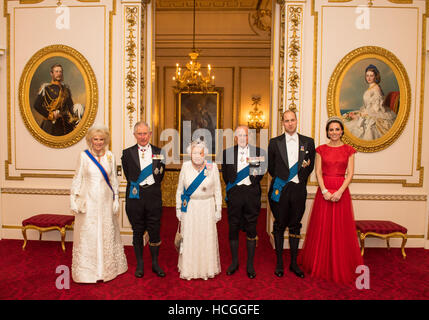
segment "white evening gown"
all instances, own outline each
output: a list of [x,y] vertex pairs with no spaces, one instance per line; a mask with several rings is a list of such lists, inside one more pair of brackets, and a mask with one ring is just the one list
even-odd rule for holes
[[[222,196],[218,167],[213,163],[207,171],[208,176],[204,180],[198,188],[192,195],[188,205],[187,211],[183,216],[181,226],[181,230],[183,238],[181,251],[179,254],[178,267],[180,274],[180,278],[189,280],[200,278],[206,280],[220,273],[221,270],[220,261],[218,239],[215,214],[217,212],[220,214],[222,206]],[[176,209],[180,214],[181,198],[184,188],[188,188],[195,178],[199,173],[192,165],[191,160],[184,163],[180,172],[178,187],[176,194]]]
[[391,110],[383,106],[384,98],[378,85],[368,88],[363,95],[364,106],[360,110],[361,116],[353,120],[344,122],[349,131],[356,137],[365,140],[374,140],[380,138],[385,135],[392,126],[396,119],[396,114]]
[[[76,213],[75,218],[73,242],[72,277],[75,282],[84,283],[94,283],[99,280],[108,281],[127,271],[127,262],[120,236],[118,216],[113,214],[113,194],[98,168],[85,152],[81,152],[79,166],[72,181],[71,194],[86,199],[86,213]],[[113,189],[118,195],[118,181],[116,175],[116,166],[115,157],[110,151],[106,151],[100,162],[109,177]],[[76,208],[73,197],[71,197],[71,209]]]

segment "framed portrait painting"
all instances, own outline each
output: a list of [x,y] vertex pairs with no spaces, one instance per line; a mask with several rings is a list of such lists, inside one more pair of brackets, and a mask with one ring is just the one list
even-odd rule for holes
[[214,157],[216,153],[216,129],[220,128],[222,121],[223,88],[218,87],[210,92],[181,92],[176,94],[177,126],[179,132],[180,144],[180,155],[182,156],[187,152],[186,148],[191,141],[199,138],[205,141],[209,150],[210,156]]
[[63,45],[51,45],[36,52],[27,63],[21,77],[19,87],[19,101],[20,109],[25,125],[35,139],[43,144],[53,148],[65,148],[74,144],[82,139],[94,121],[97,112],[98,90],[95,75],[87,60],[76,49]]
[[409,79],[405,68],[396,56],[384,48],[372,46],[366,46],[353,50],[342,59],[336,67],[331,77],[328,88],[327,101],[328,115],[342,117],[344,124],[344,141],[362,152],[374,152],[382,150],[391,145],[401,134],[406,124],[410,112],[411,94]]

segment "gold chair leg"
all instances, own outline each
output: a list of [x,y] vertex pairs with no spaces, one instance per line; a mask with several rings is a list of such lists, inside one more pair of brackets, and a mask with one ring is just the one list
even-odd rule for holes
[[65,246],[65,241],[66,231],[64,227],[60,229],[61,237],[61,244],[63,252],[65,252],[66,251]]
[[27,237],[26,232],[27,228],[25,227],[23,227],[22,229],[23,239],[24,237],[24,242],[22,247],[22,251],[23,249],[24,251],[27,244]]
[[39,241],[43,240],[42,239],[42,231],[39,230]]
[[361,247],[361,256],[364,256],[365,242],[364,243],[365,238],[365,234],[363,234],[359,232],[359,236]]
[[403,237],[402,246],[401,244],[401,249],[403,257],[404,260],[406,258],[405,249],[405,245],[407,241],[407,237],[405,234]]
[[390,250],[390,241],[389,243],[390,238],[388,236],[386,239],[387,247],[387,249]]

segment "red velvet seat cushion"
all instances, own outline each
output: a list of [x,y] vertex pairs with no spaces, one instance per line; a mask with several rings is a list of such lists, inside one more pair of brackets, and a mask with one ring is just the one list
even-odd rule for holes
[[29,225],[33,225],[44,228],[53,226],[64,227],[67,225],[71,225],[74,221],[75,217],[71,215],[48,214],[40,214],[31,217],[22,221],[22,225],[24,226]]
[[390,221],[380,220],[357,220],[356,223],[356,229],[360,231],[362,233],[372,232],[382,234],[387,234],[395,232],[400,232],[406,234],[408,230],[404,227],[396,223]]

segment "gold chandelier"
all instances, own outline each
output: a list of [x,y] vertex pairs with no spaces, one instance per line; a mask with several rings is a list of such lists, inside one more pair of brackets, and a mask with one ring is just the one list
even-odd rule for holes
[[206,92],[214,89],[215,85],[214,80],[215,79],[214,75],[211,75],[211,67],[208,63],[207,72],[205,76],[201,69],[201,64],[197,61],[199,53],[195,48],[195,0],[194,0],[193,13],[193,45],[192,50],[189,54],[190,60],[186,65],[186,69],[182,70],[182,69],[177,62],[176,66],[176,70],[175,75],[172,80],[176,82],[176,85],[172,87],[176,93],[185,91],[190,92]]
[[253,111],[250,111],[248,117],[248,127],[251,129],[262,129],[265,125],[265,116],[263,115],[263,111],[258,109],[258,105],[260,105],[261,97],[259,96],[253,96],[252,99],[253,103],[252,104],[254,107]]

